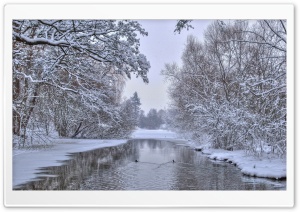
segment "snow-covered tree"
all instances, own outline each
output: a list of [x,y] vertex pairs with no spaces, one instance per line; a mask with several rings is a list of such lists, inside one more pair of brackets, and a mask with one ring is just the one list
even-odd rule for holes
[[[167,64],[162,73],[170,82],[169,93],[172,101],[173,119],[173,126],[182,131],[191,133],[194,138],[200,140],[202,134],[208,134],[214,147],[225,148],[240,148],[255,152],[262,152],[265,145],[271,146],[274,151],[280,154],[285,154],[286,148],[286,20],[264,20],[252,22],[244,20],[231,21],[217,20],[208,27],[205,34],[205,40],[202,44],[194,37],[189,37],[184,51],[182,55],[182,68],[175,64]],[[182,24],[190,24],[189,21]]]
[[[135,75],[142,78],[144,82],[148,83],[147,72],[149,71],[150,65],[145,56],[139,52],[139,40],[136,33],[147,36],[146,32],[137,21],[123,20],[13,20],[13,27],[13,133],[26,139],[26,130],[31,120],[36,121],[51,117],[57,130],[61,136],[76,136],[80,134],[88,137],[98,130],[90,126],[108,126],[107,122],[118,122],[121,98],[121,94],[125,81],[123,77]],[[33,117],[38,114],[40,118]]]

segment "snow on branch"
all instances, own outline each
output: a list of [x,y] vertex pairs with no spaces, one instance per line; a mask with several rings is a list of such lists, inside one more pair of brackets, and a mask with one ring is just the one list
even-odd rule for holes
[[51,40],[44,38],[30,38],[26,36],[19,34],[15,32],[13,32],[13,36],[18,40],[24,42],[25,42],[30,45],[39,45],[41,44],[53,46],[58,46],[67,47],[71,45],[67,42],[63,40],[57,41]]

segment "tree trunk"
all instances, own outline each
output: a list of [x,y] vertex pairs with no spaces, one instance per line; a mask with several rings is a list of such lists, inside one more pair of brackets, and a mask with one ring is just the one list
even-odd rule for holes
[[39,88],[41,84],[36,84],[34,88],[33,97],[29,97],[31,98],[28,103],[29,107],[28,111],[27,109],[24,116],[23,118],[22,116],[22,120],[20,126],[21,130],[23,130],[23,135],[20,136],[24,136],[25,139],[26,137],[26,130],[32,113],[35,106],[37,102],[37,97],[39,93]]
[[[14,135],[18,135],[19,137],[20,133],[20,114],[16,111],[16,107],[13,111],[13,133]],[[14,78],[13,83],[13,101],[14,101],[19,97],[20,93],[20,80],[16,78]]]

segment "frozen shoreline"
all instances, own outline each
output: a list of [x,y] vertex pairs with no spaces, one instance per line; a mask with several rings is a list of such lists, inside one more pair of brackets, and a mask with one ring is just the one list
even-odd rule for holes
[[[87,151],[99,148],[114,146],[125,143],[130,139],[116,140],[84,139],[55,139],[54,146],[48,149],[30,150],[13,150],[13,187],[33,180],[40,175],[37,175],[38,169],[42,167],[53,166],[59,166],[63,164],[63,160],[68,160],[69,158],[68,154],[73,153]],[[272,158],[268,155],[258,158],[250,155],[246,155],[244,151],[231,151],[215,149],[203,149],[202,152],[205,156],[215,160],[226,161],[235,164],[240,168],[242,173],[251,176],[278,179],[282,179],[286,178],[286,160],[284,159]],[[189,146],[192,148],[198,148],[193,142],[182,139],[175,133],[165,130],[150,130],[138,129],[132,134],[131,139],[157,139],[166,140],[179,144]]]
[[258,157],[252,155],[248,155],[242,150],[231,151],[215,149],[204,149],[202,152],[207,155],[210,159],[229,162],[236,166],[240,169],[243,174],[254,177],[258,177],[274,179],[279,180],[286,180],[286,159],[273,157],[270,155],[266,154],[262,156]]

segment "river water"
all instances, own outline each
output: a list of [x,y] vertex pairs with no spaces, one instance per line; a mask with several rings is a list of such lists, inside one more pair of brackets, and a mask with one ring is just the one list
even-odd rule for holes
[[286,181],[279,181],[261,178],[256,178],[244,176],[237,167],[231,164],[223,162],[213,161],[209,159],[200,152],[198,152],[187,146],[179,145],[171,142],[151,139],[143,140],[136,139],[118,146],[103,148],[85,152],[70,154],[70,160],[64,161],[62,166],[47,167],[40,169],[39,175],[42,176],[33,181],[22,185],[15,188],[15,190],[286,190]]

